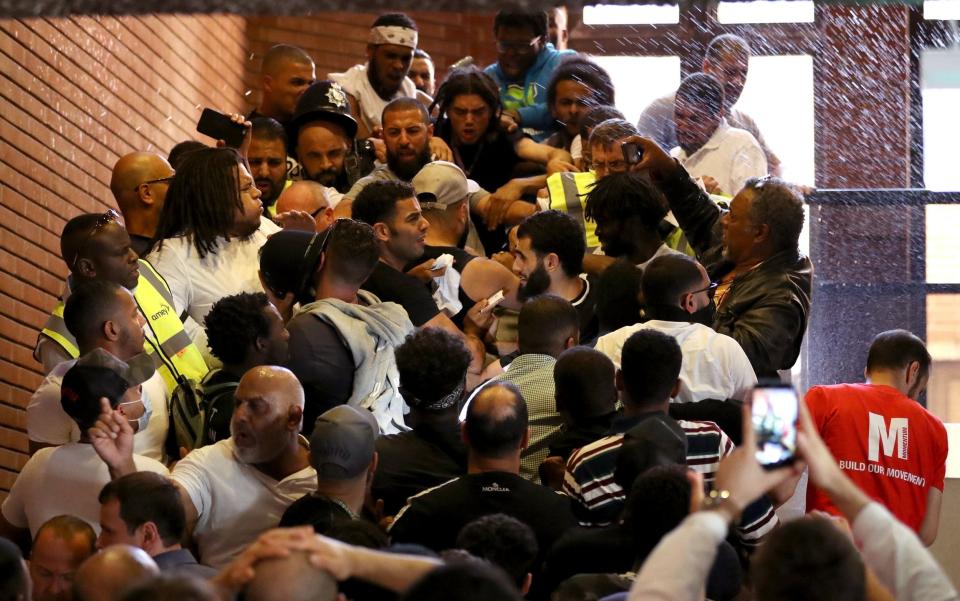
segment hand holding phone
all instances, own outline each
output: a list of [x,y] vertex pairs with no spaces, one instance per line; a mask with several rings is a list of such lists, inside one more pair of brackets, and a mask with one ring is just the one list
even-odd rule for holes
[[621,145],[621,149],[625,162],[629,165],[633,165],[639,163],[643,155],[642,149],[636,143],[626,142]]
[[197,131],[216,140],[222,140],[229,146],[235,148],[240,148],[244,141],[247,129],[244,124],[234,122],[230,116],[205,107],[197,124]]
[[498,290],[498,291],[487,299],[487,305],[479,312],[485,313],[490,311],[500,303],[504,298],[504,294],[502,290]]
[[797,426],[799,415],[799,398],[792,386],[783,384],[758,385],[750,392],[751,420],[757,448],[756,457],[763,468],[769,470],[793,463],[796,458]]

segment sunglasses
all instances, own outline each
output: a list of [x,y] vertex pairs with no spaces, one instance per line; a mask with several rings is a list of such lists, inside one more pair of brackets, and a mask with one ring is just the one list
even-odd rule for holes
[[175,176],[175,174],[166,177],[149,180],[143,182],[139,184],[132,190],[137,191],[141,186],[148,185],[164,183],[171,183]]
[[121,216],[114,209],[110,209],[99,216],[85,237],[82,243],[77,248],[77,253],[71,266],[71,271],[75,268],[83,250],[89,242],[103,227],[112,222],[117,223],[121,223]]

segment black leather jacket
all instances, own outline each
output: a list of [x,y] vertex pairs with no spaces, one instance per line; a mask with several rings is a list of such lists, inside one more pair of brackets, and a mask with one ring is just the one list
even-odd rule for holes
[[[789,370],[797,360],[809,316],[813,267],[811,261],[797,250],[776,253],[754,269],[735,277],[714,321],[714,329],[737,340],[747,355],[758,378],[777,377],[777,370]],[[669,202],[674,215],[713,281],[717,281],[733,269],[733,263],[723,258],[721,217],[724,213],[690,178],[684,169],[680,168],[676,173],[658,182]]]

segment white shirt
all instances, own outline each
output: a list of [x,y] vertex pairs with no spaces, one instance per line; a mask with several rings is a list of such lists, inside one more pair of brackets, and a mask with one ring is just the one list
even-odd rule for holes
[[[12,525],[21,528],[29,528],[32,538],[42,524],[54,517],[64,514],[74,515],[86,521],[99,533],[100,506],[98,499],[101,489],[111,480],[107,466],[96,453],[92,445],[83,443],[69,443],[61,446],[41,449],[31,457],[21,471],[2,506],[3,517]],[[161,462],[134,454],[134,460],[137,470],[167,474],[168,470]]]
[[[29,440],[50,445],[61,445],[78,441],[80,437],[79,426],[63,409],[61,403],[61,386],[64,375],[75,364],[77,360],[67,360],[57,365],[44,379],[29,401],[26,410],[27,431]],[[146,407],[149,402],[152,413],[146,429],[134,435],[134,453],[159,461],[164,459],[163,448],[169,425],[167,408],[169,395],[162,377],[157,371],[142,385],[141,397]]]
[[671,155],[679,160],[692,178],[709,176],[716,180],[724,194],[732,196],[738,193],[749,178],[766,176],[768,172],[767,161],[763,150],[753,135],[744,130],[730,127],[725,118],[721,120],[720,124],[707,142],[689,157],[679,145],[671,151]]
[[276,527],[288,506],[301,497],[317,489],[317,476],[313,467],[307,467],[278,482],[250,465],[242,463],[235,458],[232,438],[193,451],[174,466],[171,477],[186,490],[198,513],[198,519],[194,532],[202,563],[220,569],[229,563],[266,530]]
[[607,356],[620,368],[622,349],[627,339],[634,333],[643,329],[652,329],[674,337],[680,346],[682,353],[682,362],[680,374],[681,385],[680,392],[673,402],[695,402],[708,399],[744,399],[748,391],[757,384],[757,378],[749,360],[740,346],[733,338],[716,332],[704,324],[655,320],[644,323],[626,326],[599,338],[594,348]]
[[655,259],[661,256],[670,255],[678,255],[683,253],[667,246],[666,244],[661,244],[653,255],[647,260],[636,265],[640,270],[645,269],[648,264]]
[[[892,517],[886,509],[874,502],[863,508],[852,523],[853,534],[860,547],[864,562],[898,601],[948,601],[960,598],[942,569],[912,531]],[[703,598],[703,589],[719,544],[727,535],[728,525],[717,511],[700,511],[690,515],[676,528],[664,537],[644,563],[629,592],[628,601],[694,601]]]
[[342,73],[332,73],[328,75],[329,79],[340,84],[346,92],[358,101],[361,119],[368,130],[372,132],[376,127],[380,127],[383,110],[391,100],[401,97],[417,98],[417,90],[415,85],[409,77],[405,77],[398,92],[391,98],[384,100],[374,89],[368,77],[366,64],[359,64]]
[[217,250],[200,259],[194,246],[184,236],[164,240],[161,249],[151,252],[148,259],[169,285],[178,315],[186,311],[201,327],[212,305],[221,298],[242,292],[263,292],[259,277],[259,251],[270,235],[282,229],[267,218],[261,218],[260,228],[247,240],[234,239],[228,240],[221,239]]

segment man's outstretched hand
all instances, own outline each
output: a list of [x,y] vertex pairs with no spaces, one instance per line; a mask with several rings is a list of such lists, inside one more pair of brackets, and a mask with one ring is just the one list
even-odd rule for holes
[[106,463],[113,478],[137,471],[133,460],[134,432],[130,424],[121,412],[112,408],[107,398],[100,398],[101,413],[95,425],[87,431],[90,441],[98,455]]

